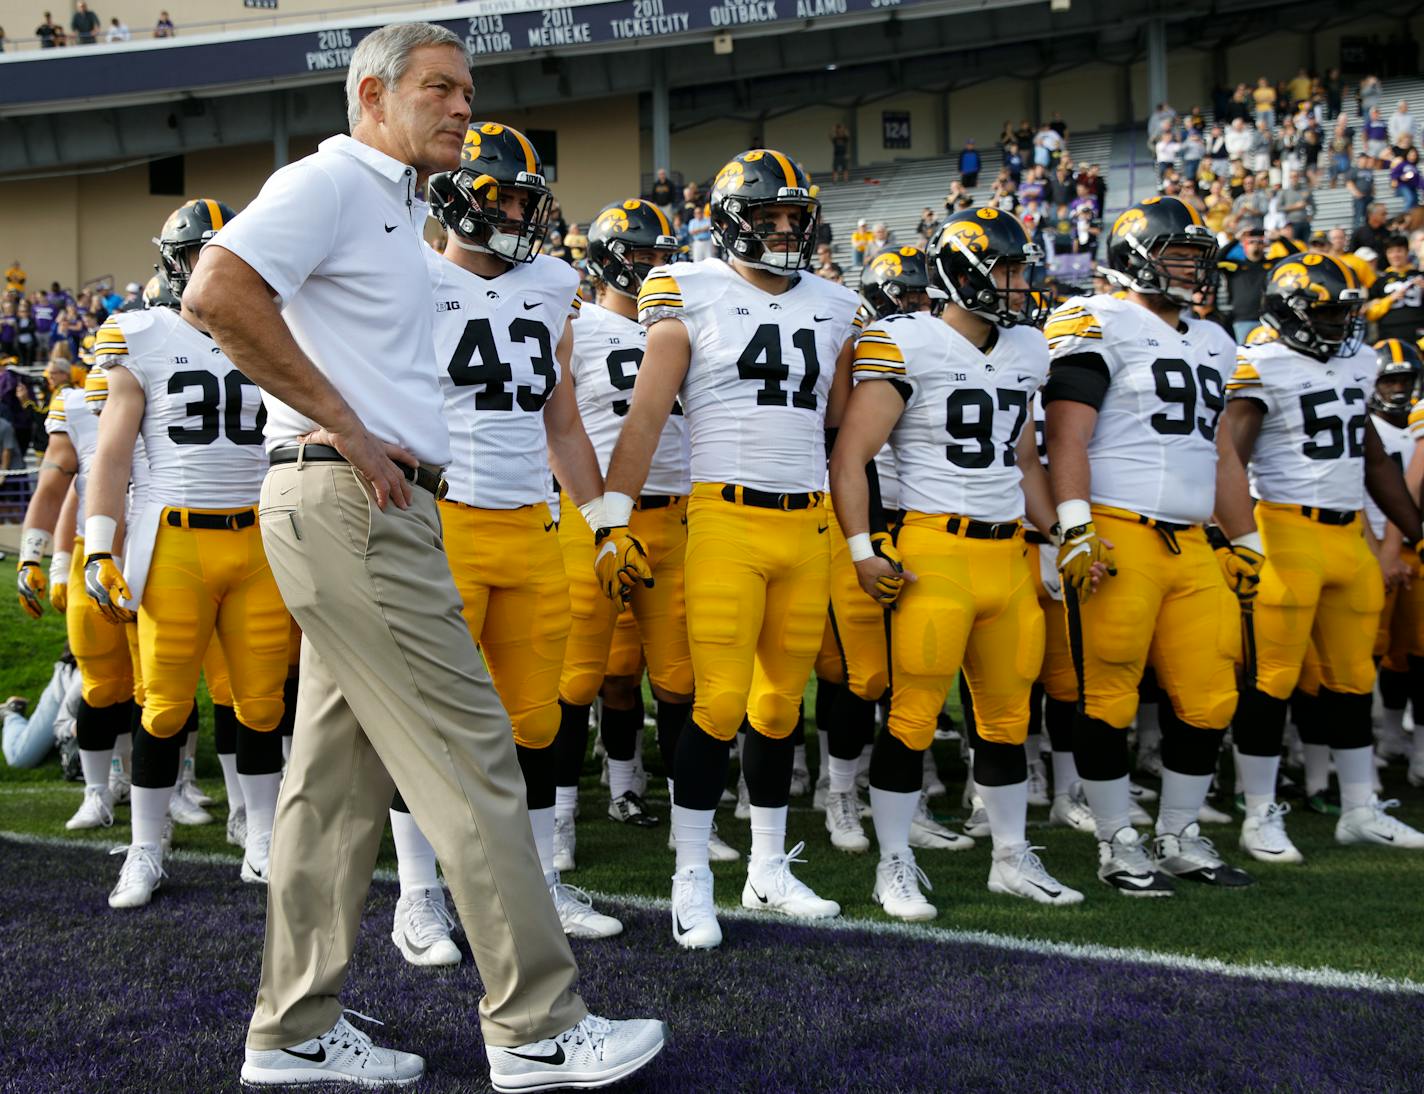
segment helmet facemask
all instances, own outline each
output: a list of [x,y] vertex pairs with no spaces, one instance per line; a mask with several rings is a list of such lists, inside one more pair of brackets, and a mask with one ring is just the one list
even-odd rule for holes
[[612,291],[633,298],[638,296],[644,281],[654,268],[672,261],[680,249],[676,237],[659,235],[652,246],[637,246],[626,240],[615,237],[604,241],[596,259],[590,245],[589,272]]
[[[195,267],[202,247],[202,243],[182,242],[165,242],[159,238],[154,238],[153,243],[158,246],[160,253],[160,264],[154,267],[165,279],[174,296],[180,300]],[[210,238],[213,233],[205,233],[205,239]]]
[[[773,200],[751,201],[731,196],[722,201],[713,220],[713,232],[719,243],[740,263],[782,276],[790,276],[809,267],[814,247],[820,211],[820,202],[803,189],[783,187]],[[759,225],[758,212],[785,206],[793,210],[793,230],[780,231]]]
[[1262,319],[1276,329],[1285,343],[1324,362],[1332,356],[1351,357],[1358,352],[1364,340],[1365,326],[1360,314],[1365,295],[1358,289],[1343,290],[1340,301],[1319,301],[1307,290],[1298,290],[1287,295],[1266,297],[1268,307]]
[[[553,196],[541,175],[519,172],[513,182],[502,183],[486,174],[477,175],[463,168],[454,172],[431,176],[428,189],[432,207],[441,223],[452,233],[458,246],[466,250],[491,254],[511,264],[532,262],[548,234],[553,205]],[[503,199],[514,193],[524,193],[527,198],[521,217],[511,217],[505,212]]]
[[[1216,275],[1217,243],[1208,228],[1192,226],[1186,234],[1166,237],[1149,247],[1134,236],[1127,236],[1126,243],[1130,252],[1128,270],[1103,270],[1109,279],[1129,290],[1144,295],[1164,295],[1170,300],[1185,307],[1190,307],[1211,291]],[[1168,247],[1191,247],[1195,253],[1190,256],[1165,254]]]
[[[1042,326],[1050,309],[1045,295],[1030,288],[1014,288],[1014,264],[1021,267],[1025,287],[1031,284],[1044,254],[1033,242],[1025,242],[1022,258],[995,255],[986,259],[954,234],[948,232],[945,241],[967,268],[957,276],[946,266],[944,249],[935,255],[935,269],[949,299],[958,306],[1000,327],[1025,326]],[[995,272],[1002,268],[1007,275],[1002,284]]]

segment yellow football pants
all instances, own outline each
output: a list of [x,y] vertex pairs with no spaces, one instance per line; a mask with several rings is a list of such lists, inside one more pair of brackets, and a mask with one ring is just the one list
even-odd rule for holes
[[1054,599],[1044,586],[1038,553],[1045,548],[1030,544],[1029,563],[1033,576],[1037,600],[1044,619],[1045,629],[1044,656],[1038,679],[1043,684],[1045,693],[1050,699],[1063,702],[1076,702],[1078,695],[1078,681],[1071,654],[1063,601]]
[[1020,535],[1001,541],[970,539],[945,531],[947,515],[907,513],[895,539],[906,569],[918,576],[915,582],[907,583],[891,615],[892,693],[888,729],[909,748],[922,752],[931,745],[939,713],[962,666],[973,700],[978,732],[983,739],[1006,744],[1022,744],[1027,736],[1031,688],[1040,671],[1044,646],[1044,617],[1037,602],[1027,546]]
[[167,523],[168,513],[182,510],[165,510],[156,534],[153,556],[137,619],[142,671],[147,693],[143,715],[143,726],[156,737],[171,737],[182,729],[192,706],[205,655],[214,637],[221,643],[229,675],[232,704],[241,723],[262,733],[276,728],[283,711],[283,685],[286,679],[289,630],[287,611],[264,554],[259,524],[233,530],[175,527]]
[[1396,588],[1387,592],[1376,635],[1373,653],[1376,658],[1380,658],[1382,667],[1394,672],[1408,672],[1408,656],[1424,656],[1424,579],[1421,575],[1418,556],[1412,549],[1405,547],[1401,552],[1401,559],[1410,567],[1412,578],[1409,588]]
[[[559,683],[570,627],[570,596],[558,531],[546,502],[510,510],[479,509],[442,500],[440,509],[445,545],[468,627],[483,653],[495,688],[512,722],[516,744],[537,749],[552,745],[560,724]],[[566,520],[578,510],[564,510]]]
[[845,537],[831,508],[827,505],[831,557],[830,566],[830,603],[815,668],[818,677],[832,683],[847,684],[854,694],[869,701],[879,701],[889,684],[889,667],[886,643],[884,610],[860,586]]
[[716,739],[731,741],[745,717],[763,735],[780,740],[796,727],[802,695],[813,668],[824,625],[830,558],[826,515],[820,507],[790,511],[756,508],[722,500],[722,484],[696,483],[689,503],[685,574],[687,622],[695,687],[694,721]]
[[645,547],[654,576],[654,587],[635,586],[629,610],[618,616],[607,658],[606,675],[615,677],[640,676],[645,661],[652,684],[667,694],[691,695],[694,689],[691,657],[687,635],[684,571],[687,539],[687,500],[681,497],[667,507],[644,509],[636,505],[629,524],[630,531]]
[[1261,502],[1256,505],[1256,518],[1266,553],[1255,610],[1258,690],[1277,698],[1287,699],[1295,687],[1312,637],[1319,656],[1321,683],[1330,690],[1348,694],[1369,694],[1376,678],[1372,654],[1385,597],[1381,571],[1364,538],[1361,520],[1345,526],[1327,526],[1303,516],[1298,507]]
[[134,663],[124,625],[112,623],[104,618],[91,598],[86,594],[84,577],[85,555],[83,537],[77,537],[73,548],[69,577],[69,598],[65,614],[68,642],[81,674],[83,700],[92,707],[105,707],[131,699],[134,695]]
[[1202,529],[1196,526],[1175,534],[1181,554],[1173,553],[1160,533],[1117,510],[1092,509],[1100,537],[1112,544],[1117,574],[1103,579],[1097,591],[1081,604],[1085,714],[1125,730],[1137,711],[1139,683],[1150,662],[1180,721],[1197,728],[1223,729],[1229,724],[1237,703],[1234,663],[1240,650],[1240,614]]
[[144,705],[146,698],[142,670],[142,655],[139,641],[137,619],[124,624],[133,677],[133,700],[140,708]]
[[233,703],[230,675],[220,642],[215,633],[204,656],[202,670],[213,705],[232,707]]
[[605,675],[615,623],[618,616],[616,607],[600,588],[594,569],[595,552],[594,533],[572,500],[561,495],[558,539],[569,604],[569,629],[558,685],[558,698],[568,704],[578,706],[591,704],[596,697]]

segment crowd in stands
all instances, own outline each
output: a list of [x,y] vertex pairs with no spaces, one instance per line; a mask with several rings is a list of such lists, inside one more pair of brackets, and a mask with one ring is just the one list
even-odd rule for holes
[[[133,39],[133,31],[117,17],[112,17],[106,28],[99,15],[89,8],[86,0],[78,0],[68,26],[55,22],[50,11],[44,12],[42,21],[32,34],[42,50],[62,47],[126,42]],[[152,38],[176,37],[176,28],[167,10],[160,12],[151,33]],[[4,29],[0,27],[0,53],[6,49],[7,40]]]

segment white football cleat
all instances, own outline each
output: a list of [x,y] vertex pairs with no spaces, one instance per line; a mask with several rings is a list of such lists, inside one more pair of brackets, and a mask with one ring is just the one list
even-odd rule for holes
[[813,807],[818,810],[824,810],[830,790],[830,785],[827,762],[823,762],[821,771],[816,782],[813,798]]
[[939,774],[933,753],[931,749],[926,749],[923,754],[923,768],[922,791],[931,798],[947,794],[947,789]]
[[1082,902],[1084,898],[1082,893],[1059,882],[1049,874],[1036,853],[1040,848],[1031,847],[1027,842],[993,853],[987,888],[993,893],[1030,899],[1038,903],[1060,906],[1072,905]]
[[987,811],[981,798],[976,793],[971,799],[971,812],[963,827],[964,835],[974,838],[985,838],[991,834]]
[[922,882],[926,890],[932,888],[927,877],[917,865],[912,853],[895,853],[882,859],[877,866],[873,897],[887,915],[906,921],[925,921],[935,918],[937,910],[924,896],[919,888]]
[[184,795],[180,786],[169,797],[168,814],[177,824],[187,826],[198,826],[212,823],[214,817],[203,808],[195,804]]
[[590,1014],[570,1030],[550,1038],[515,1047],[486,1046],[493,1088],[501,1093],[603,1087],[634,1073],[659,1054],[667,1040],[667,1028],[661,1021],[650,1019],[611,1021]]
[[[1407,778],[1410,785],[1417,788],[1424,787],[1424,746],[1416,744],[1408,769]],[[1424,729],[1415,730],[1416,734],[1424,734]]]
[[1228,814],[1217,809],[1208,801],[1204,801],[1198,811],[1197,820],[1199,824],[1225,825],[1233,823],[1233,818]]
[[461,953],[451,937],[455,923],[447,907],[443,890],[437,886],[402,893],[397,903],[393,919],[392,940],[408,963],[420,967],[457,965],[461,960]]
[[1150,826],[1152,823],[1152,817],[1143,807],[1136,802],[1130,800],[1128,813],[1129,817],[1129,823],[1134,826]]
[[[912,819],[908,844],[913,848],[936,850],[960,851],[972,848],[975,844],[974,838],[967,834],[957,833],[936,821],[928,811],[928,794],[922,790],[916,811]],[[984,821],[987,828],[987,813]]]
[[84,797],[79,808],[65,824],[66,830],[80,830],[111,826],[114,820],[113,809],[114,799],[107,785],[86,787]]
[[840,914],[840,907],[837,902],[822,898],[791,873],[791,864],[806,861],[796,857],[804,850],[804,842],[798,842],[788,853],[750,864],[742,895],[742,906],[752,909],[778,912],[788,916],[806,918],[831,918]]
[[1158,799],[1158,792],[1149,788],[1130,781],[1129,784],[1129,794],[1132,801],[1141,804],[1149,803]]
[[125,804],[130,801],[132,782],[130,774],[124,769],[122,760],[116,755],[112,758],[108,784],[110,793],[115,804]]
[[1042,760],[1032,762],[1028,766],[1028,806],[1046,807],[1051,804],[1046,766]]
[[1080,832],[1092,835],[1096,832],[1093,814],[1087,802],[1081,783],[1074,783],[1067,793],[1055,794],[1051,807],[1049,818],[1050,826],[1068,827]]
[[[343,1016],[330,1031],[316,1038],[278,1050],[246,1050],[240,1078],[244,1086],[279,1086],[334,1083],[347,1083],[365,1087],[402,1086],[414,1083],[424,1075],[425,1063],[421,1056],[374,1045],[368,1035],[352,1026]],[[351,1011],[356,1017],[367,1017]]]
[[565,934],[570,937],[584,939],[597,939],[613,937],[622,933],[624,925],[617,919],[593,910],[591,896],[584,890],[561,882],[557,871],[551,871],[545,874],[545,879]]
[[1192,821],[1178,834],[1158,834],[1154,840],[1154,855],[1159,869],[1172,876],[1224,888],[1242,888],[1255,884],[1255,879],[1245,871],[1224,862],[1211,840],[1203,836],[1197,823]]
[[184,758],[178,789],[183,796],[195,806],[204,807],[214,804],[214,799],[203,791],[196,781],[194,763],[191,758]]
[[850,853],[862,853],[869,850],[870,842],[862,827],[856,791],[828,793],[825,814],[825,824],[832,846],[839,850]]
[[270,860],[271,831],[264,833],[248,833],[245,842],[244,860],[240,872],[240,877],[243,882],[264,885],[268,883]]
[[1396,808],[1400,803],[1396,798],[1381,802],[1376,796],[1368,806],[1356,808],[1342,813],[1336,825],[1335,834],[1336,842],[1344,845],[1371,844],[1408,849],[1424,849],[1424,834],[1387,813],[1386,809]]
[[245,804],[234,809],[230,810],[226,825],[226,839],[229,844],[245,848],[247,832],[247,822]]
[[576,834],[574,819],[568,818],[556,817],[554,826],[553,843],[553,865],[555,870],[561,872],[575,870]]
[[113,849],[109,854],[126,854],[118,881],[108,898],[109,907],[116,909],[138,908],[149,903],[153,893],[161,884],[161,880],[166,874],[161,865],[162,848],[153,844],[137,844]]
[[1168,897],[1174,895],[1175,887],[1170,878],[1159,869],[1142,844],[1142,835],[1130,826],[1118,830],[1110,841],[1098,841],[1100,880],[1128,897]]
[[713,897],[713,879],[710,869],[703,867],[687,867],[673,874],[671,913],[674,940],[681,946],[691,949],[710,949],[721,945],[723,935],[717,919]]
[[807,762],[805,745],[796,745],[794,751],[794,756],[790,790],[791,797],[803,797],[811,788],[811,780]]
[[742,820],[749,820],[751,807],[748,788],[744,779],[739,778],[736,803],[734,813],[735,818]]
[[1304,861],[1303,856],[1290,839],[1286,832],[1284,818],[1290,811],[1290,804],[1270,802],[1247,810],[1246,817],[1242,824],[1239,840],[1240,848],[1258,861],[1298,864]]
[[[709,858],[710,862],[735,862],[740,860],[741,853],[726,843],[720,836],[714,821],[708,843]],[[667,842],[667,848],[671,851],[676,851],[676,842],[670,830]]]

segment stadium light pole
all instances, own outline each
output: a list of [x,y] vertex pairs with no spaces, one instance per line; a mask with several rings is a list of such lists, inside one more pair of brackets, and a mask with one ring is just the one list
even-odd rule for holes
[[652,143],[653,170],[668,168],[671,177],[672,167],[670,160],[670,111],[668,81],[666,67],[666,54],[661,50],[655,50],[651,56],[652,79],[651,98]]
[[1144,116],[1159,104],[1168,101],[1168,82],[1165,19],[1161,16],[1155,16],[1147,22],[1147,66],[1149,106],[1146,111],[1139,109],[1137,113]]

